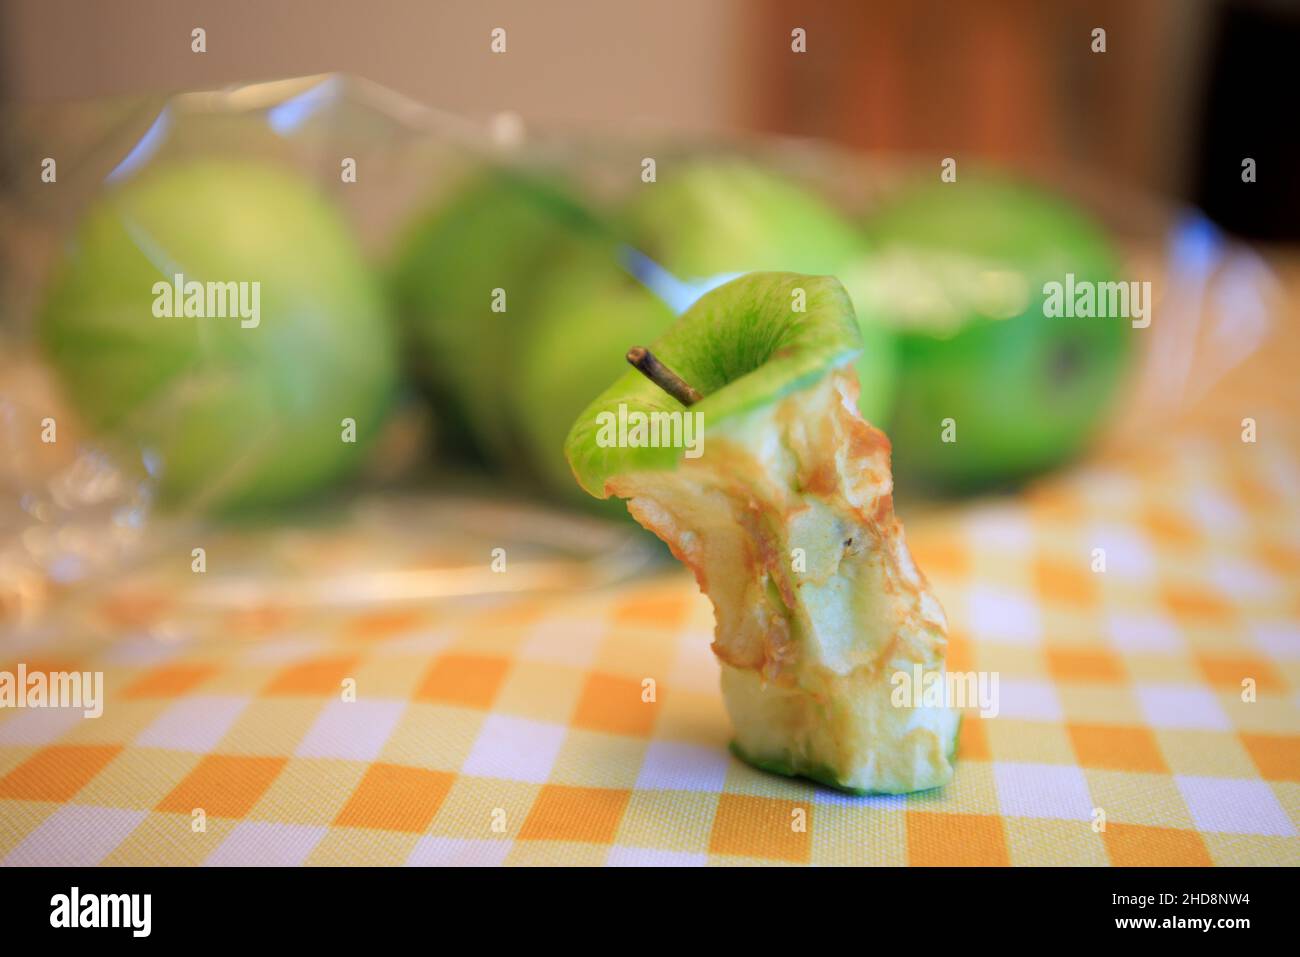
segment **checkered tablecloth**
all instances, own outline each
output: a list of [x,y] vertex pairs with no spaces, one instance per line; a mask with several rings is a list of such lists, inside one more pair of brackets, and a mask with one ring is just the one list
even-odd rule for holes
[[[98,720],[67,710],[0,710],[0,862],[7,864],[1099,864],[1300,864],[1300,444],[1293,398],[1270,404],[1217,402],[1215,414],[1152,442],[1146,452],[1102,459],[1011,497],[903,516],[918,563],[929,575],[953,625],[949,667],[1000,674],[1000,715],[964,720],[955,780],[942,790],[895,797],[853,797],[756,771],[731,757],[711,643],[712,613],[688,576],[679,572],[604,590],[476,605],[315,615],[267,604],[220,616],[203,634],[166,642],[148,628],[156,608],[107,604],[97,612],[119,619],[118,639],[81,654],[72,635],[28,669],[103,670],[107,702]],[[1259,416],[1260,441],[1240,442],[1242,415]],[[1098,548],[1105,550],[1105,572],[1093,571]]]

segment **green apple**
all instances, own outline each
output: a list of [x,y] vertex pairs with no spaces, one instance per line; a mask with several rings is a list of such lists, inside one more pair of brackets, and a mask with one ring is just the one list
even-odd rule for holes
[[[941,609],[912,560],[893,510],[888,438],[859,415],[855,365],[862,343],[852,303],[837,279],[784,273],[750,273],[706,294],[652,344],[653,354],[703,396],[689,407],[634,370],[625,372],[578,416],[566,441],[566,453],[580,484],[593,496],[624,498],[633,517],[667,543],[675,556],[691,568],[716,611],[714,650],[721,662],[723,695],[735,730],[734,752],[760,767],[810,777],[849,791],[900,793],[939,786],[950,780],[959,714],[945,701],[898,700],[897,674],[943,675],[947,626]],[[807,311],[791,309],[800,298]]]
[[649,342],[657,338],[675,321],[675,313],[601,250],[588,250],[557,264],[545,282],[537,317],[521,349],[518,370],[505,381],[514,424],[533,472],[551,493],[591,501],[577,489],[564,454],[564,442],[572,422],[591,399],[591,382],[611,380],[626,368],[624,354],[630,342]]
[[[701,280],[753,271],[783,271],[840,277],[855,303],[859,295],[852,269],[861,263],[865,244],[858,228],[815,195],[778,174],[738,157],[692,159],[679,168],[666,162],[658,167],[658,182],[643,184],[620,218],[630,243],[682,280]],[[863,350],[856,366],[861,386],[860,409],[869,421],[884,422],[894,389],[895,352],[889,329],[874,318],[859,316]]]
[[1132,328],[1124,318],[1045,318],[1044,283],[1063,281],[1068,273],[1092,283],[1119,280],[1117,258],[1101,229],[1067,202],[1036,188],[1001,180],[971,177],[952,184],[932,183],[907,190],[875,214],[867,225],[873,248],[859,273],[858,309],[897,329],[899,344],[900,377],[890,428],[899,475],[940,489],[969,490],[1020,479],[1063,462],[1079,453],[1097,432],[1112,407],[1128,361]]
[[521,441],[509,416],[509,383],[519,366],[520,347],[546,300],[542,290],[555,263],[587,245],[609,245],[597,218],[567,184],[547,174],[490,166],[477,171],[434,210],[420,217],[402,242],[389,280],[393,296],[413,341],[417,371],[439,399],[457,412],[474,445],[498,463],[519,467]]
[[[161,467],[161,495],[173,504],[224,509],[282,503],[323,487],[360,464],[363,448],[378,432],[395,386],[395,346],[382,296],[342,218],[307,182],[272,167],[241,163],[204,162],[158,169],[110,192],[86,215],[53,279],[39,319],[39,340],[76,408],[94,429],[153,454]],[[345,441],[345,418],[355,420],[355,442]]]

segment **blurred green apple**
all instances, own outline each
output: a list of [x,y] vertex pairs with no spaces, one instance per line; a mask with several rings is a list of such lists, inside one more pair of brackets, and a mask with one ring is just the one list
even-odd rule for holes
[[[737,156],[693,159],[678,167],[665,162],[658,167],[658,182],[643,184],[621,218],[630,244],[684,281],[714,279],[754,271],[784,271],[815,275],[833,275],[841,280],[855,304],[860,295],[854,270],[862,260],[865,244],[858,228],[815,195],[778,174]],[[859,408],[868,420],[879,423],[886,419],[894,385],[895,356],[892,336],[883,323],[858,311],[864,349],[856,364],[860,386]]]
[[1113,405],[1130,352],[1132,328],[1125,318],[1047,318],[1043,310],[1045,282],[1063,282],[1067,274],[1092,282],[1119,280],[1117,258],[1101,228],[1068,202],[1038,188],[999,179],[969,177],[955,183],[929,183],[906,190],[873,215],[866,226],[873,248],[860,272],[855,301],[862,312],[894,327],[898,333],[900,376],[890,428],[896,470],[902,486],[918,480],[939,490],[965,491],[1021,479],[1072,458],[1094,437]]
[[612,380],[627,370],[625,354],[632,345],[653,341],[673,323],[676,313],[600,250],[587,250],[559,263],[545,285],[536,322],[522,354],[522,360],[509,385],[512,416],[535,473],[551,492],[587,504],[594,501],[578,489],[564,455],[564,441],[574,420],[590,401],[594,384]]
[[[377,434],[395,387],[395,347],[383,299],[343,219],[309,184],[274,167],[213,161],[160,168],[112,191],[90,210],[53,278],[39,321],[39,338],[71,399],[92,428],[155,456],[161,470],[161,495],[171,503],[224,509],[282,503],[319,489],[360,465],[364,445]],[[355,421],[355,441],[347,441],[347,418]]]
[[511,422],[508,395],[511,380],[520,366],[520,347],[546,302],[543,292],[554,264],[579,249],[604,242],[598,220],[569,185],[544,173],[496,167],[478,170],[435,209],[419,218],[401,243],[390,281],[396,305],[413,340],[417,372],[439,400],[455,410],[473,445],[501,465],[520,466],[522,441]]

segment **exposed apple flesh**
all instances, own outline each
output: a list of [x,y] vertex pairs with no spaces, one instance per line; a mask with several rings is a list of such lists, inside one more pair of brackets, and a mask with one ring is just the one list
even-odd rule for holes
[[[856,330],[848,300],[835,280],[755,273],[705,296],[654,348],[658,355],[695,384],[706,397],[691,408],[704,415],[705,443],[702,456],[671,460],[589,455],[587,420],[613,403],[647,395],[635,380],[622,380],[591,405],[569,437],[570,460],[590,491],[626,498],[631,515],[666,542],[714,605],[716,627],[713,648],[721,663],[723,693],[735,730],[734,748],[741,757],[764,768],[813,778],[852,791],[898,793],[940,786],[949,781],[959,714],[947,707],[894,707],[891,676],[921,670],[943,675],[947,629],[942,610],[912,560],[893,509],[889,440],[859,415],[852,353],[839,350],[842,328]],[[711,360],[690,348],[701,343],[750,352],[751,371],[732,367],[720,388],[706,369]],[[838,310],[848,318],[789,316],[788,289],[800,281],[808,286],[809,309]],[[800,349],[823,356],[819,373],[788,374],[781,363],[808,358]],[[677,401],[662,395],[654,406],[683,408]],[[752,344],[766,341],[776,347],[766,353]],[[743,342],[729,344],[732,331],[742,332]],[[785,322],[785,341],[772,331]]]

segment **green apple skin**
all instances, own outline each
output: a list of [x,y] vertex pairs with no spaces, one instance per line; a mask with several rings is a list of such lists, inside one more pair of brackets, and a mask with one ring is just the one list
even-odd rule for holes
[[[951,779],[959,713],[942,703],[900,704],[892,696],[893,676],[915,670],[942,675],[947,642],[944,614],[911,558],[893,508],[888,439],[860,416],[854,365],[861,343],[852,303],[837,279],[783,273],[750,273],[707,293],[650,346],[655,354],[704,395],[689,409],[631,369],[578,416],[566,442],[566,454],[581,485],[594,496],[624,498],[633,517],[660,537],[692,572],[715,608],[714,651],[720,661],[722,694],[734,729],[733,753],[760,768],[800,775],[855,793],[902,793],[941,786]],[[608,420],[624,412],[699,415],[705,442],[691,450],[613,442]],[[791,309],[796,292],[804,294],[806,312]]]
[[[833,275],[840,279],[856,305],[859,294],[853,268],[862,261],[865,244],[858,227],[808,190],[749,161],[734,157],[692,159],[679,168],[666,163],[658,168],[658,182],[644,185],[622,213],[621,223],[632,244],[683,281],[756,271],[784,271],[814,275]],[[895,388],[895,346],[888,326],[858,311],[862,351],[856,365],[860,388],[859,408],[870,422],[885,422]]]
[[[1016,482],[1072,459],[1088,446],[1112,409],[1129,363],[1133,330],[1124,318],[1047,318],[1043,314],[1044,283],[1064,280],[1067,272],[1090,282],[1119,281],[1117,258],[1102,230],[1067,202],[1033,187],[1000,180],[968,178],[952,184],[934,183],[912,188],[877,213],[867,227],[873,246],[858,307],[897,328],[900,374],[890,427],[896,472],[905,483],[918,482],[938,491],[967,492]],[[950,418],[956,423],[956,442],[943,442],[943,421]]]
[[[161,465],[160,496],[172,505],[227,510],[285,503],[326,487],[361,464],[366,443],[377,434],[396,387],[396,346],[382,294],[340,215],[309,184],[272,166],[212,161],[157,169],[112,191],[87,214],[54,276],[38,319],[38,339],[76,409],[96,432],[155,453]],[[260,282],[260,324],[243,329],[239,318],[156,317],[154,284],[180,271],[187,280]],[[355,418],[357,442],[342,442],[343,418]]]
[[[521,441],[510,416],[509,383],[520,365],[520,350],[546,301],[547,276],[557,262],[587,247],[613,245],[602,234],[602,225],[566,183],[544,174],[485,167],[470,176],[446,201],[418,219],[399,246],[388,284],[411,341],[415,371],[480,452],[498,465],[516,469],[529,464],[520,455]],[[494,289],[505,290],[506,311],[492,311]]]
[[675,321],[676,314],[601,250],[586,250],[557,265],[547,279],[539,314],[522,349],[520,366],[508,382],[511,416],[535,475],[550,493],[586,506],[594,501],[576,486],[563,449],[570,426],[591,399],[591,382],[610,381],[629,369],[625,357],[628,348],[657,340]]
[[[862,348],[853,306],[841,284],[832,278],[784,273],[755,273],[740,277],[704,295],[650,347],[658,358],[705,396],[690,409],[701,414],[708,430],[720,427],[730,419],[769,404],[822,378],[828,370],[855,363]],[[636,370],[627,366],[612,385],[591,402],[576,418],[565,441],[565,454],[580,485],[593,497],[608,497],[607,481],[619,473],[676,469],[682,449],[667,447],[601,447],[598,441],[600,412],[617,412],[619,404],[647,413],[681,411],[684,406]],[[795,290],[803,291],[807,310],[792,322],[790,304]]]

